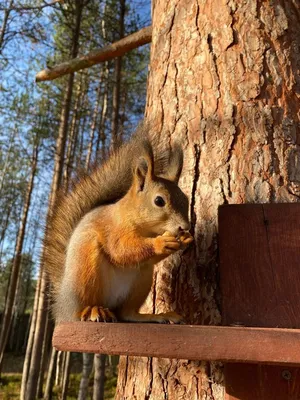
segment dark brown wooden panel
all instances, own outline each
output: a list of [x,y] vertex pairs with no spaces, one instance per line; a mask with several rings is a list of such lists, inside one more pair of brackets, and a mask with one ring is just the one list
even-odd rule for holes
[[245,328],[212,326],[164,325],[153,324],[111,323],[75,322],[62,324],[56,327],[53,338],[53,344],[58,350],[69,351],[144,356],[148,356],[196,360],[220,360],[228,362],[239,361],[254,363],[287,364],[285,365],[300,364],[300,330],[282,329]]
[[[224,325],[241,324],[248,326],[300,328],[300,204],[277,204],[249,205],[228,205],[220,207],[219,212],[220,271],[222,298],[222,313]],[[232,364],[225,367],[227,399],[235,399],[248,400],[252,399],[273,400],[300,399],[300,392],[298,378],[300,373],[298,368],[289,368],[287,374],[284,368],[279,367]],[[265,343],[260,343],[258,348],[263,352],[265,348]]]

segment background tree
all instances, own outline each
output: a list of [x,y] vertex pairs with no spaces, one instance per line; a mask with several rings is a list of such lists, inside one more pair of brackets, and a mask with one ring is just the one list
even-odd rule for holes
[[38,147],[37,141],[33,146],[31,168],[31,172],[27,186],[22,214],[16,242],[15,256],[12,265],[5,305],[1,326],[0,339],[0,366],[1,366],[11,324],[12,320],[12,313],[15,300],[15,297],[18,286],[22,257],[22,253],[25,234],[29,210],[35,177],[37,169]]
[[[181,138],[185,148],[185,166],[180,185],[190,198],[190,209],[196,245],[183,256],[175,255],[156,267],[152,297],[148,298],[147,308],[153,312],[163,312],[171,308],[184,315],[188,324],[220,324],[217,252],[217,211],[221,204],[241,203],[290,202],[299,201],[299,87],[300,40],[298,28],[300,22],[299,5],[292,1],[261,2],[254,0],[245,2],[233,1],[229,2],[172,0],[167,4],[162,0],[153,3],[153,35],[147,97],[146,118],[152,121],[152,133],[158,135],[161,141],[172,141]],[[218,364],[180,360],[122,357],[116,399],[177,399],[224,399],[222,372]]]
[[[33,85],[34,75],[42,66],[51,65],[70,58],[75,25],[75,1],[49,1],[50,7],[40,0],[31,2],[15,0],[11,2],[0,2],[0,24],[2,45],[0,55],[0,120],[2,128],[0,136],[0,201],[2,212],[0,218],[0,245],[1,275],[6,277],[0,284],[3,306],[7,297],[11,268],[15,253],[18,229],[23,209],[30,168],[30,152],[33,137],[40,139],[39,156],[35,181],[23,245],[19,278],[12,315],[13,321],[4,359],[4,371],[11,362],[11,357],[17,348],[23,350],[27,343],[27,353],[23,370],[21,399],[35,395],[42,396],[45,373],[49,368],[52,319],[43,314],[47,301],[44,282],[39,276],[41,245],[49,195],[51,191],[51,176],[59,153],[64,155],[60,158],[63,186],[67,191],[80,169],[91,168],[97,162],[101,162],[108,154],[112,139],[113,99],[113,89],[115,85],[115,62],[111,61],[74,75],[73,92],[70,101],[66,101],[69,76],[47,84]],[[92,0],[83,2],[78,40],[79,54],[110,43],[120,37],[120,20],[123,20],[125,36],[150,23],[143,10],[147,1],[134,1],[127,4],[120,17],[120,1],[108,0],[101,2]],[[118,121],[120,134],[124,138],[128,137],[143,116],[149,48],[138,49],[123,57],[120,83]],[[66,122],[64,151],[60,152],[56,144],[63,126],[62,119]],[[66,103],[70,106],[67,118],[62,117]],[[64,380],[65,396],[67,392],[68,372]],[[78,357],[71,355],[69,361],[75,360],[78,364]],[[51,378],[50,387],[46,396],[51,396]],[[97,382],[100,374],[95,374]],[[89,393],[93,392],[90,384]],[[33,297],[34,287],[37,291]],[[68,371],[66,362],[64,370]],[[32,326],[29,332],[28,323]]]

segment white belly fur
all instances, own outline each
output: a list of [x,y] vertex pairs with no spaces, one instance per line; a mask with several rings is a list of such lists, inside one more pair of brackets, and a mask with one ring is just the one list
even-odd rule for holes
[[117,307],[122,304],[127,297],[130,292],[132,287],[140,272],[139,268],[118,268],[113,266],[107,262],[108,265],[105,266],[102,277],[104,285],[104,306],[113,309]]

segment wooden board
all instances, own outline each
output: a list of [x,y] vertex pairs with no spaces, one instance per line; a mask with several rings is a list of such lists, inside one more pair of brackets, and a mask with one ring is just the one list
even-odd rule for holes
[[[195,360],[220,360],[228,362],[239,361],[252,363],[289,364],[300,364],[300,330],[226,327],[212,326],[167,325],[149,324],[113,323],[73,322],[74,323],[64,323],[56,327],[53,339],[53,344],[58,350],[80,352],[162,357]],[[263,345],[264,351],[260,351]]]
[[[220,207],[219,212],[220,275],[220,282],[222,294],[222,313],[224,325],[238,324],[250,326],[300,328],[300,204],[276,204],[254,205],[228,205]],[[286,370],[280,367],[275,367],[254,365],[228,364],[225,368],[227,399],[254,400],[252,399],[273,400],[300,399],[300,384],[298,380],[300,373],[299,368],[290,368]],[[258,351],[265,352],[265,343],[258,343]]]

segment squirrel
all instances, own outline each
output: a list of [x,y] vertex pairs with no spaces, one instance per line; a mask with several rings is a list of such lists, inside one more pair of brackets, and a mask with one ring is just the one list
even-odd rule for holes
[[138,133],[128,142],[115,151],[107,160],[90,174],[80,179],[68,194],[60,194],[47,225],[43,262],[52,286],[53,311],[56,323],[75,320],[107,322],[125,321],[134,322],[183,323],[183,318],[175,312],[156,314],[141,314],[139,310],[151,289],[154,265],[176,251],[187,247],[194,240],[189,232],[190,226],[188,215],[189,210],[188,199],[178,186],[183,164],[183,151],[180,145],[176,144],[172,151],[158,151],[159,146],[151,141],[144,128],[140,128]]

